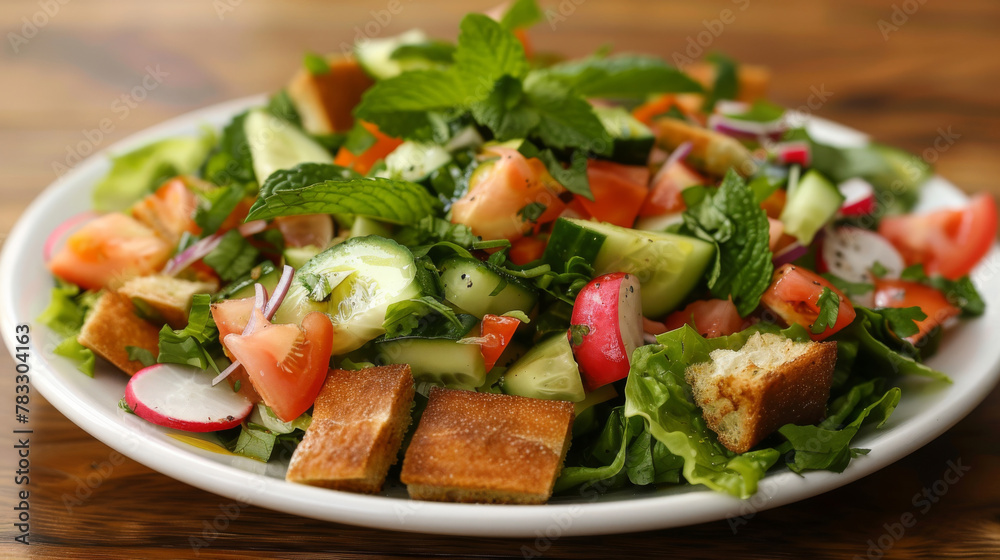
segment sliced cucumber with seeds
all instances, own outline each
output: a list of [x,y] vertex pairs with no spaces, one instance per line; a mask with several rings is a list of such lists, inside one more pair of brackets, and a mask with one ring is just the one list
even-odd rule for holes
[[386,167],[385,172],[389,178],[415,182],[420,182],[428,178],[432,172],[448,164],[452,159],[451,154],[442,147],[435,144],[427,144],[408,141],[399,146],[385,158]]
[[501,315],[514,310],[530,313],[537,300],[537,293],[528,284],[517,278],[505,274],[486,263],[470,258],[454,257],[443,262],[441,266],[441,279],[446,300],[460,309],[481,319],[487,314]]
[[291,168],[302,163],[333,163],[333,158],[326,149],[293,124],[281,119],[262,109],[256,109],[249,112],[244,123],[244,129],[251,155],[254,172],[258,182],[262,184],[274,171]]
[[501,386],[504,393],[539,399],[579,402],[584,400],[586,396],[577,364],[573,356],[573,351],[565,332],[551,337],[536,345],[510,367],[503,377]]
[[[329,315],[333,324],[333,354],[338,355],[354,350],[383,334],[386,309],[393,303],[423,296],[425,287],[417,279],[417,269],[412,255],[407,248],[391,240],[377,236],[369,236],[350,239],[318,254],[298,270],[290,288],[274,319],[277,323],[298,323],[311,311],[322,311]],[[316,280],[326,278],[330,289],[324,300],[316,301]]]
[[379,362],[383,364],[409,364],[414,380],[429,382],[453,388],[473,389],[483,384],[486,378],[484,359],[479,345],[463,343],[451,339],[437,338],[403,337],[375,343]]
[[379,80],[394,77],[406,70],[429,68],[433,66],[421,61],[403,61],[391,58],[394,52],[399,46],[426,43],[428,39],[427,35],[419,29],[413,29],[399,35],[391,37],[378,39],[367,39],[356,44],[354,49],[356,58],[363,69],[374,78]]

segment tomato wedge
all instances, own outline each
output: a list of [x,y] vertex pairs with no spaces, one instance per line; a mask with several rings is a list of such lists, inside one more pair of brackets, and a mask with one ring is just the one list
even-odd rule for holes
[[523,265],[541,258],[547,245],[547,240],[536,237],[526,237],[513,241],[508,256],[511,261],[517,265]]
[[518,318],[486,314],[481,323],[481,336],[484,340],[480,344],[487,372],[491,370],[511,340],[520,323]]
[[916,282],[897,280],[875,279],[874,303],[876,307],[887,308],[897,308],[918,307],[927,315],[926,319],[917,322],[918,333],[906,339],[915,344],[937,327],[945,323],[949,319],[960,314],[960,309],[950,304],[944,294],[933,288]]
[[908,265],[923,263],[927,274],[939,274],[954,281],[969,273],[988,252],[996,239],[998,218],[996,205],[991,195],[981,194],[972,198],[964,208],[938,210],[923,214],[885,217],[880,224],[879,233],[893,244],[903,256]]
[[818,341],[826,338],[846,327],[855,319],[856,312],[846,296],[824,278],[813,272],[787,263],[776,270],[772,278],[772,282],[761,298],[762,303],[772,310],[788,324],[796,323],[810,329],[818,318],[820,310],[818,301],[825,287],[830,289],[841,298],[835,324],[818,334],[810,333],[812,339]]
[[649,170],[644,166],[629,166],[601,160],[589,160],[587,166],[587,174],[594,201],[580,196],[574,197],[591,216],[598,220],[625,227],[632,227],[648,194]]
[[374,144],[361,154],[355,155],[344,147],[340,148],[335,158],[334,164],[350,168],[361,174],[366,174],[377,161],[383,159],[404,142],[400,139],[391,137],[384,134],[372,123],[361,121],[361,125],[377,138]]
[[170,256],[172,247],[153,231],[132,217],[119,213],[113,213],[96,218],[68,237],[64,246],[54,254],[48,265],[51,272],[58,277],[87,289],[100,289],[134,276],[143,276],[155,273],[163,268]]
[[639,216],[658,216],[670,213],[680,212],[686,209],[682,194],[683,190],[696,185],[706,184],[706,180],[681,162],[677,162],[668,169],[658,173],[639,212]]
[[636,107],[632,112],[633,117],[648,126],[652,124],[654,119],[670,110],[676,103],[676,99],[674,95],[670,94],[663,94]]
[[739,314],[735,305],[731,300],[713,299],[709,300],[701,300],[693,302],[681,310],[672,313],[663,321],[667,332],[681,327],[685,324],[691,325],[698,333],[707,338],[711,338],[733,334],[745,328],[746,323]]
[[242,363],[255,390],[280,419],[287,422],[295,419],[312,405],[327,375],[332,349],[333,328],[328,316],[320,312],[312,312],[303,319],[301,326],[290,324],[267,324],[247,335],[228,334],[223,342],[236,359]]

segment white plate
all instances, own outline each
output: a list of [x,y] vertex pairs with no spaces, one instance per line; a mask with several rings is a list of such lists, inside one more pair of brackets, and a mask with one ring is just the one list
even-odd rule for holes
[[[4,341],[12,341],[15,324],[32,324],[31,383],[64,415],[105,444],[161,473],[227,498],[317,519],[395,530],[462,535],[548,537],[637,531],[689,525],[709,521],[742,516],[817,495],[863,477],[903,457],[935,438],[970,412],[990,392],[1000,373],[1000,347],[994,339],[1000,320],[1000,253],[995,246],[973,277],[987,301],[987,314],[948,331],[940,352],[929,363],[953,376],[953,386],[912,379],[904,380],[902,402],[884,429],[863,431],[853,445],[872,449],[869,455],[855,459],[844,473],[814,472],[802,476],[777,470],[762,481],[758,494],[745,501],[709,491],[688,487],[650,491],[625,491],[598,497],[591,494],[558,498],[543,506],[501,506],[414,502],[407,499],[398,483],[379,496],[364,496],[287,483],[283,479],[285,464],[276,460],[267,465],[245,458],[218,454],[192,447],[167,436],[173,431],[154,426],[117,408],[127,378],[110,367],[99,367],[94,380],[83,375],[70,362],[50,352],[58,340],[34,319],[47,304],[52,281],[41,259],[43,241],[56,224],[90,206],[90,190],[108,168],[105,152],[88,159],[47,189],[29,208],[7,239],[0,263],[0,304]],[[260,96],[218,105],[179,117],[131,137],[110,149],[114,154],[162,137],[196,132],[203,123],[221,127],[238,111],[264,100]],[[937,176],[927,186],[922,206],[933,207],[961,203],[965,198],[956,188]],[[816,121],[811,129],[826,140],[847,143],[863,140],[861,133],[824,121]]]

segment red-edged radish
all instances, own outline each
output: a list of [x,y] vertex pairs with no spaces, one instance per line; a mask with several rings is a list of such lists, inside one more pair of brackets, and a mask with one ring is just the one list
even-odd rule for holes
[[845,198],[838,213],[844,216],[859,216],[868,215],[874,212],[876,203],[874,187],[868,182],[859,178],[853,178],[839,184],[837,187],[840,192]]
[[775,148],[774,152],[778,162],[784,165],[791,165],[795,164],[808,167],[811,161],[811,150],[809,144],[805,142],[789,142],[778,144]]
[[125,393],[126,404],[140,417],[156,425],[192,432],[212,432],[238,426],[252,411],[253,403],[226,385],[212,386],[212,376],[203,370],[178,364],[155,364],[139,371],[128,382]]
[[817,267],[820,272],[828,272],[848,281],[871,283],[873,279],[870,271],[877,262],[886,270],[885,278],[898,278],[905,266],[902,256],[889,241],[876,233],[857,227],[844,226],[829,230],[822,240],[822,246],[817,259]]
[[633,350],[643,344],[643,330],[641,298],[638,278],[634,275],[619,272],[599,276],[586,285],[577,296],[571,318],[571,327],[569,335],[575,357],[580,368],[585,388],[589,391],[627,376],[629,369],[629,361]]

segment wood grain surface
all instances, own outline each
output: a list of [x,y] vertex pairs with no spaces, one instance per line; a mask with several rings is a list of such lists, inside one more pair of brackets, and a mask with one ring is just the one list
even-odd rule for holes
[[[651,555],[690,558],[976,558],[1000,557],[1000,391],[993,391],[972,414],[940,438],[901,461],[851,485],[802,502],[758,514],[735,531],[724,521],[650,533],[555,540],[458,538],[394,533],[314,521],[250,506],[234,509],[231,501],[172,480],[114,452],[71,423],[35,393],[32,402],[30,547],[14,543],[14,480],[13,361],[2,352],[0,368],[0,556],[48,558],[356,558],[432,556],[607,558]],[[490,7],[492,1],[398,0],[398,13],[387,19],[388,0],[323,2],[247,0],[43,0],[0,3],[0,26],[5,38],[0,53],[0,237],[8,232],[29,202],[56,177],[55,164],[72,166],[78,153],[102,149],[129,134],[195,108],[281,87],[297,66],[303,51],[337,51],[362,28],[384,36],[418,26],[437,36],[453,36],[462,12]],[[1000,4],[992,1],[855,0],[799,2],[725,1],[551,0],[552,18],[532,32],[537,48],[582,55],[606,42],[620,50],[645,51],[671,58],[698,43],[774,69],[773,99],[788,106],[817,105],[817,114],[865,130],[878,139],[922,154],[965,191],[1000,193],[1000,34]],[[924,512],[912,499],[942,479],[951,461],[970,469]],[[151,70],[161,77],[155,88],[135,90]],[[915,514],[915,525],[898,532],[897,526],[907,513]],[[94,132],[106,118],[114,125],[103,133]],[[83,496],[67,507],[66,496]],[[207,544],[195,551],[191,539]]]

